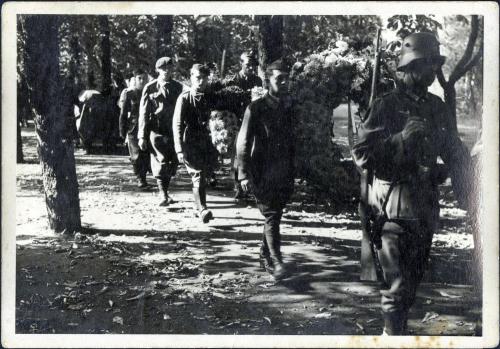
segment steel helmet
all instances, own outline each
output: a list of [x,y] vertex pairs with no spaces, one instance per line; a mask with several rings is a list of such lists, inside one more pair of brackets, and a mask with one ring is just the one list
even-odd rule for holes
[[441,55],[440,54],[439,46],[440,44],[434,34],[426,32],[421,32],[419,33],[414,33],[409,35],[403,40],[399,63],[397,69],[398,71],[402,71],[410,63],[415,60],[424,58],[429,59],[440,65],[444,63],[446,57]]

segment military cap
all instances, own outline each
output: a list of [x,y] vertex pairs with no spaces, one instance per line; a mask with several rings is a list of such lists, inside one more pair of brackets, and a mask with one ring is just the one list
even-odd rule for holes
[[194,63],[191,69],[191,74],[193,71],[197,71],[203,74],[208,76],[210,74],[210,70],[207,65],[203,64],[196,63],[195,65]]
[[439,42],[434,34],[426,32],[421,32],[419,33],[413,33],[409,35],[403,40],[399,63],[397,69],[397,70],[401,71],[412,62],[418,59],[428,59],[440,65],[444,64],[445,58],[444,56],[440,55]]
[[168,65],[172,65],[173,63],[172,59],[169,57],[161,57],[156,61],[155,68],[158,69],[165,69]]
[[278,59],[269,64],[266,69],[266,72],[270,73],[274,70],[277,70],[285,72],[289,72],[290,68],[288,64],[282,59]]

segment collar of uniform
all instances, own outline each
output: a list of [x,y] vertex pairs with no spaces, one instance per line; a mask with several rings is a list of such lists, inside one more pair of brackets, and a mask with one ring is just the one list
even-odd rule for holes
[[266,101],[269,106],[274,109],[278,108],[279,104],[279,98],[272,96],[268,91],[265,96]]
[[171,80],[161,81],[163,80],[157,80],[157,86],[160,87],[164,87],[168,86],[171,82]]
[[423,96],[419,96],[403,86],[399,86],[398,90],[405,96],[414,102],[419,102],[426,101],[428,97],[428,92],[426,92]]

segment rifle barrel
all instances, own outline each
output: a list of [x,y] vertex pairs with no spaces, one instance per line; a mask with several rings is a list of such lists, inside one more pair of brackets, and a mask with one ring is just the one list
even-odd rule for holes
[[371,92],[370,97],[369,104],[370,108],[373,102],[376,97],[377,91],[378,72],[379,68],[380,52],[380,44],[381,28],[378,28],[377,31],[376,41],[375,54],[373,66],[372,82],[371,87]]

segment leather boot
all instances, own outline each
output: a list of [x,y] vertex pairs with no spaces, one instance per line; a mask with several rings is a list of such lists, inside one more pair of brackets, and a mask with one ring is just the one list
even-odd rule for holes
[[206,195],[204,186],[199,186],[201,187],[193,187],[193,192],[196,208],[198,212],[198,217],[201,218],[202,222],[204,223],[208,223],[212,218],[213,220],[213,215],[211,211],[207,209],[206,202]]
[[287,269],[280,256],[279,257],[271,256],[272,263],[274,268],[272,274],[273,278],[277,281],[279,281],[289,276],[289,273]]
[[272,274],[274,270],[274,268],[272,260],[270,257],[269,252],[267,248],[265,240],[264,240],[261,245],[259,255],[259,262],[261,269],[268,272]]
[[170,178],[160,178],[162,179],[157,179],[157,181],[160,197],[161,195],[161,199],[159,205],[160,206],[167,206],[176,202],[168,195],[168,189],[170,181]]
[[134,162],[133,167],[134,173],[136,176],[137,180],[137,184],[138,188],[146,188],[148,185],[146,178],[146,174],[145,173],[141,173],[141,170],[138,164]]

